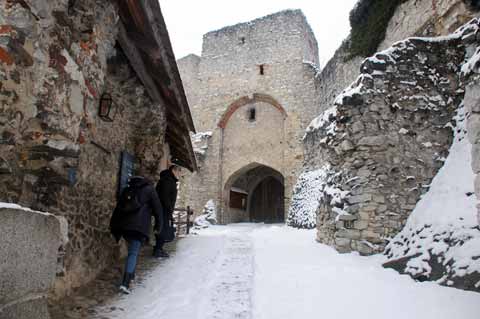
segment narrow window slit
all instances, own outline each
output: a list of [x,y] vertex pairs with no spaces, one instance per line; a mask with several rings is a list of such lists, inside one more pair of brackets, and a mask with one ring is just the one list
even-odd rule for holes
[[249,111],[248,115],[249,121],[255,121],[256,119],[256,112],[255,108],[250,108]]

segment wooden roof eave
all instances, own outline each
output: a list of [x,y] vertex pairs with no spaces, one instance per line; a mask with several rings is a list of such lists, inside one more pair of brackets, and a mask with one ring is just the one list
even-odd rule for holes
[[[119,21],[119,30],[118,39],[133,68],[153,100],[167,107],[167,118],[169,123],[175,123],[175,125],[167,125],[167,138],[176,140],[171,150],[172,156],[183,162],[183,166],[192,171],[198,170],[189,132],[195,130],[174,56],[159,5],[156,1],[140,0],[119,0],[120,14],[123,21]],[[164,78],[150,71],[155,68],[161,73],[168,75],[172,78]],[[173,102],[170,96],[163,96],[169,90],[174,93]],[[156,36],[155,31],[159,32],[163,36]],[[130,26],[128,32],[124,22]],[[146,18],[148,23],[146,24],[142,18]],[[179,140],[184,141],[179,144]]]

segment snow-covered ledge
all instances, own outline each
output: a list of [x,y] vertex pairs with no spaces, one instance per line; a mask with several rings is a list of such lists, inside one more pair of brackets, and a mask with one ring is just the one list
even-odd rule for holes
[[54,281],[57,270],[58,253],[60,248],[65,245],[68,239],[67,234],[67,223],[65,219],[48,213],[39,212],[13,204],[0,203],[0,318],[5,319],[21,318],[28,319],[49,319],[46,297]]

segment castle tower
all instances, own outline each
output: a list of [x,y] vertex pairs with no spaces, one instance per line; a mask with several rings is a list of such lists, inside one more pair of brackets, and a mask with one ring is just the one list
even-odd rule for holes
[[292,188],[300,171],[303,160],[302,138],[306,127],[316,114],[317,97],[315,85],[316,68],[311,66],[319,65],[317,41],[301,10],[287,10],[245,23],[238,24],[204,34],[202,56],[190,55],[179,60],[178,64],[197,131],[202,132],[195,137],[200,168],[199,172],[184,177],[181,183],[181,200],[186,204],[192,205],[197,213],[201,211],[206,202],[210,200],[215,202],[221,223],[252,221],[284,221]]

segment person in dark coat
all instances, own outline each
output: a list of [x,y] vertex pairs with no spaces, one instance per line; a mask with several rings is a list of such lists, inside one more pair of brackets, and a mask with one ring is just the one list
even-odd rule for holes
[[156,231],[158,232],[163,226],[164,222],[163,217],[164,215],[161,203],[152,182],[145,178],[140,176],[134,176],[129,181],[129,186],[136,190],[137,198],[141,206],[140,210],[136,212],[126,214],[120,211],[118,206],[114,211],[110,223],[110,229],[117,242],[123,237],[128,244],[128,252],[123,279],[120,290],[125,293],[130,293],[129,289],[129,285],[134,276],[138,255],[142,244],[148,242],[149,238],[151,223],[151,215],[155,218]]
[[163,226],[159,234],[156,235],[156,244],[153,251],[153,256],[158,257],[169,257],[168,253],[164,251],[163,247],[165,243],[164,235],[167,227],[173,222],[173,212],[174,212],[177,195],[177,189],[178,177],[181,171],[180,167],[176,165],[171,165],[168,169],[161,172],[160,175],[160,179],[157,184],[156,189],[158,195],[162,204],[164,221]]

